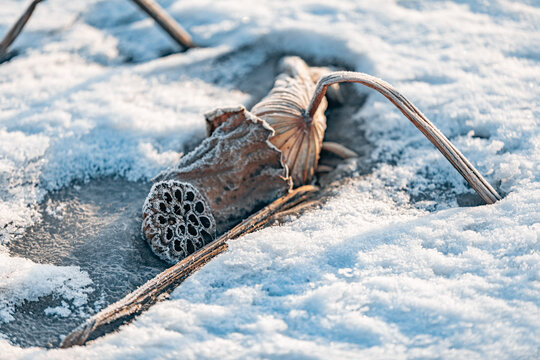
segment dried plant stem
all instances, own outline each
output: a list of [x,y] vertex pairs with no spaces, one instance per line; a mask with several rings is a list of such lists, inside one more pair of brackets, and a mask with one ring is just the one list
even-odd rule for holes
[[15,40],[21,32],[33,13],[36,7],[39,3],[44,0],[33,0],[27,9],[17,21],[11,28],[0,43],[0,60],[6,55],[10,46]]
[[161,273],[122,299],[104,309],[87,320],[63,339],[60,348],[66,348],[77,345],[83,345],[91,335],[103,333],[104,328],[114,322],[114,325],[119,325],[145,310],[157,302],[163,299],[175,288],[198,269],[228,248],[227,241],[252,232],[260,228],[279,213],[290,209],[307,200],[319,188],[308,185],[295,189],[290,193],[278,199],[251,216],[210,244],[189,256]]
[[499,195],[474,167],[453,145],[419,110],[402,95],[394,89],[391,85],[380,79],[366,74],[353,72],[344,72],[334,72],[326,75],[321,78],[316,87],[311,103],[307,109],[307,113],[310,117],[314,116],[325,95],[328,86],[338,83],[349,82],[360,83],[373,89],[379,92],[389,100],[422,132],[438,149],[450,162],[487,204],[491,204],[502,198]]
[[316,172],[320,174],[323,173],[329,173],[333,171],[334,169],[334,167],[326,165],[324,165],[320,164],[319,166],[318,164],[317,170]]
[[346,159],[359,157],[359,155],[353,151],[342,145],[338,143],[334,142],[323,142],[322,145],[322,149],[342,158],[342,159]]
[[278,221],[288,216],[297,216],[306,209],[322,205],[322,201],[320,199],[310,200],[312,198],[309,198],[293,207],[281,211],[277,213],[269,218],[268,222],[273,223],[274,221]]
[[186,49],[197,47],[193,42],[189,33],[177,22],[157,3],[153,0],[132,0],[136,4],[151,17],[155,20],[162,29],[166,32],[181,46]]

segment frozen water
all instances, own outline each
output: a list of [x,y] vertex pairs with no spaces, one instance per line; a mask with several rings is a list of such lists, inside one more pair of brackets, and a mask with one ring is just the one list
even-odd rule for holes
[[[142,203],[151,186],[145,182],[130,182],[120,178],[95,179],[85,184],[74,184],[50,195],[40,207],[43,217],[38,223],[28,229],[21,237],[11,241],[7,246],[12,256],[20,262],[24,256],[32,273],[27,275],[28,281],[10,286],[12,292],[23,291],[15,309],[10,308],[9,318],[0,323],[0,332],[5,333],[11,341],[24,346],[38,345],[45,346],[58,344],[61,335],[67,334],[87,317],[124,296],[166,268],[166,264],[157,259],[140,236]],[[58,288],[59,296],[47,296],[51,288]],[[46,266],[58,272],[64,270],[64,274],[47,274],[50,270]],[[57,266],[33,264],[29,260],[43,264],[52,264]],[[22,268],[8,262],[11,268]],[[37,294],[27,294],[32,288]],[[12,295],[0,303],[9,302]],[[39,271],[48,275],[39,276]],[[64,299],[72,300],[69,305]],[[54,281],[60,284],[49,284]],[[71,295],[68,290],[75,293]]]
[[[296,54],[320,64],[337,64],[385,78],[417,105],[506,197],[494,206],[458,207],[465,204],[479,205],[463,180],[423,136],[384,98],[354,85],[359,93],[368,95],[362,110],[351,109],[348,134],[365,159],[344,165],[344,172],[351,176],[335,185],[335,196],[321,208],[231,243],[230,250],[203,268],[172,294],[172,299],[155,306],[131,324],[84,347],[65,350],[20,347],[12,336],[43,331],[5,321],[0,332],[0,358],[209,358],[538,358],[540,354],[540,181],[539,80],[540,7],[536,1],[318,1],[211,2],[204,0],[160,1],[191,33],[202,48],[161,58],[179,48],[128,1],[84,1],[51,0],[40,4],[28,27],[14,45],[19,54],[0,66],[0,238],[2,243],[0,289],[3,318],[34,315],[64,325],[95,304],[94,296],[107,293],[97,270],[70,262],[47,262],[32,250],[30,229],[70,218],[66,210],[49,195],[69,184],[107,176],[124,177],[135,187],[175,162],[180,154],[204,137],[203,113],[217,106],[248,104],[264,93],[269,76],[255,70],[271,68],[267,60],[283,54]],[[24,6],[24,1],[4,0],[0,12],[0,33],[4,33]],[[46,256],[50,231],[41,228],[44,237],[34,238]],[[127,213],[140,211],[134,195]],[[249,76],[260,79],[256,84],[240,84]],[[328,136],[341,136],[345,130],[334,130]],[[21,252],[8,255],[18,245]]]

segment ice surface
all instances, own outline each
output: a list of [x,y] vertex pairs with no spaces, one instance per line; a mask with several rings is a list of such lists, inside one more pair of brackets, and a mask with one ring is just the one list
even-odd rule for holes
[[45,264],[36,264],[31,261],[17,257],[9,257],[4,251],[0,255],[1,260],[0,265],[0,272],[2,276],[0,284],[0,322],[8,322],[14,320],[13,313],[15,306],[21,304],[25,301],[35,301],[40,297],[53,293],[59,297],[69,300],[76,306],[84,305],[87,301],[87,293],[92,291],[91,284],[92,283],[87,273],[81,272],[79,268],[74,266],[66,267],[61,267]]
[[[50,194],[39,209],[43,215],[41,221],[32,226],[19,238],[12,240],[7,246],[14,259],[26,262],[32,271],[20,272],[14,269],[23,267],[7,263],[14,276],[5,271],[12,292],[22,292],[16,296],[6,293],[6,297],[0,301],[0,306],[8,306],[10,316],[0,323],[0,332],[6,333],[13,342],[25,346],[54,346],[58,344],[61,336],[67,334],[87,317],[121,298],[166,268],[166,264],[153,256],[148,245],[140,238],[141,218],[141,207],[150,187],[147,182],[131,182],[121,178],[104,178],[92,180],[85,184],[79,183]],[[26,283],[20,283],[16,277],[24,276]],[[50,271],[62,271],[63,277]],[[52,265],[33,264],[30,260],[40,263]],[[38,273],[45,273],[44,279]],[[19,299],[13,304],[12,298]],[[71,300],[69,304],[63,298]],[[30,281],[38,282],[38,286]]]
[[[201,139],[204,133],[203,113],[215,107],[250,102],[249,93],[261,95],[256,85],[239,83],[236,79],[265,77],[252,71],[280,54],[296,54],[319,64],[337,64],[385,78],[422,110],[506,197],[494,206],[457,207],[470,201],[472,191],[430,143],[384,97],[354,86],[369,95],[363,108],[351,117],[351,134],[361,134],[372,146],[364,153],[369,171],[359,163],[346,165],[353,176],[337,185],[338,195],[322,207],[279,227],[269,228],[231,243],[231,250],[211,262],[174,292],[171,300],[155,306],[132,324],[83,348],[52,350],[17,347],[6,330],[0,338],[0,358],[202,358],[209,357],[232,358],[540,358],[540,141],[538,100],[540,96],[540,8],[536,1],[315,1],[212,2],[205,0],[159,1],[204,47],[160,58],[177,50],[176,45],[128,1],[83,1],[52,0],[42,3],[13,48],[20,54],[0,66],[0,243],[0,285],[2,317],[18,316],[17,307],[35,305],[37,297],[49,297],[52,303],[39,311],[55,321],[71,318],[99,279],[93,272],[65,264],[38,263],[39,256],[23,259],[7,252],[7,244],[22,240],[27,230],[48,215],[57,221],[66,211],[46,202],[45,195],[72,183],[104,176],[122,176],[131,181],[148,179],[176,161],[180,153]],[[0,33],[5,33],[26,2],[5,0],[0,11]]]

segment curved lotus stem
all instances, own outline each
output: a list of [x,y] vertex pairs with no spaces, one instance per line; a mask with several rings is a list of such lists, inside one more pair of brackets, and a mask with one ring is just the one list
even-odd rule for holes
[[328,86],[338,83],[349,82],[360,83],[377,91],[383,95],[395,105],[438,149],[450,162],[487,204],[491,204],[502,198],[474,167],[453,145],[425,116],[425,115],[389,84],[382,80],[372,76],[362,73],[341,71],[330,73],[322,77],[317,84],[313,97],[307,109],[307,113],[310,117],[314,115],[325,95]]

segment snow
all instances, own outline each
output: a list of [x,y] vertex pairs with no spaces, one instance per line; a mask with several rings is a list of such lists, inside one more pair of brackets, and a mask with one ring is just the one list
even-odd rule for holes
[[87,293],[92,291],[91,285],[92,281],[87,274],[82,272],[76,267],[63,267],[45,264],[37,264],[25,259],[10,256],[1,250],[0,255],[0,322],[12,321],[14,308],[26,301],[34,301],[43,296],[52,294],[62,299],[63,309],[50,310],[59,313],[69,311],[69,305],[65,300],[69,300],[74,309],[87,303]]
[[[506,197],[492,206],[459,207],[457,199],[473,191],[423,136],[383,97],[356,86],[370,95],[350,126],[362,129],[373,146],[369,159],[375,166],[367,175],[361,172],[339,185],[339,193],[321,208],[232,242],[229,251],[215,259],[174,291],[170,300],[156,305],[131,324],[84,347],[66,350],[20,347],[9,342],[9,334],[0,334],[0,358],[319,358],[540,358],[540,141],[538,100],[540,96],[540,5],[535,1],[316,1],[215,2],[195,0],[159,1],[205,47],[161,58],[177,48],[143,13],[126,0],[76,2],[53,0],[43,2],[14,46],[21,53],[0,67],[0,244],[0,321],[9,321],[18,304],[52,294],[58,302],[45,311],[53,318],[67,316],[85,302],[93,280],[78,268],[40,264],[7,254],[6,244],[41,219],[37,206],[46,194],[74,181],[115,174],[131,180],[149,179],[176,162],[181,152],[204,137],[203,113],[216,107],[247,103],[250,97],[237,82],[269,57],[290,52],[321,63],[341,63],[387,80],[423,111]],[[0,33],[4,34],[27,2],[4,0],[0,12]],[[62,209],[50,207],[50,214],[62,217]]]
[[68,306],[68,304],[64,301],[62,301],[61,305],[56,307],[51,307],[47,308],[44,312],[48,315],[53,316],[67,317],[68,316],[72,313]]

